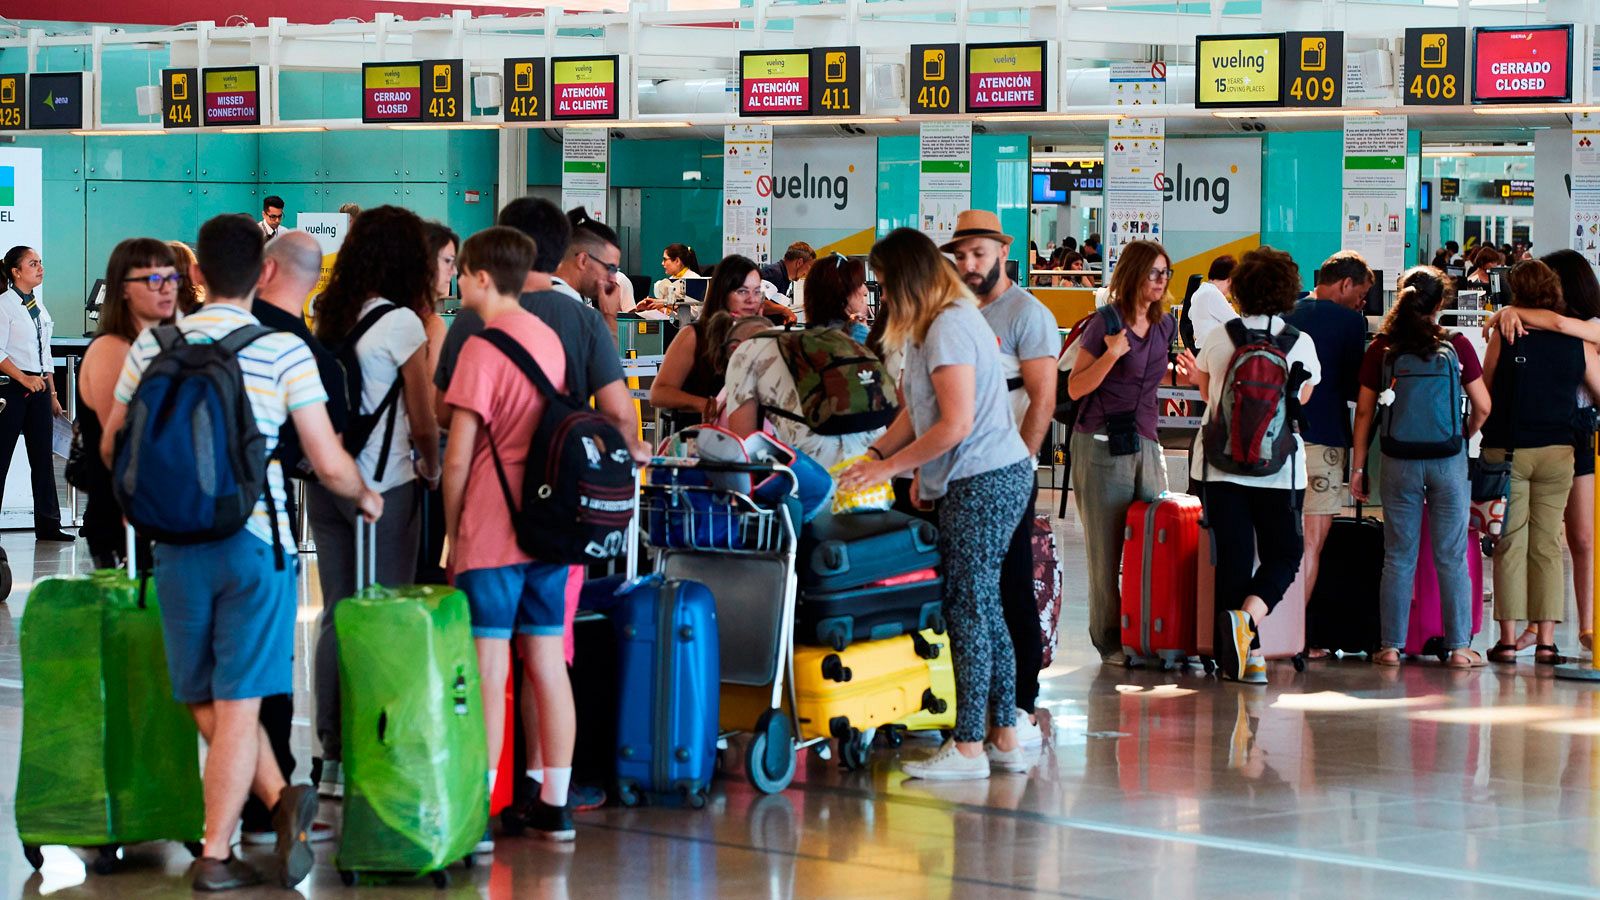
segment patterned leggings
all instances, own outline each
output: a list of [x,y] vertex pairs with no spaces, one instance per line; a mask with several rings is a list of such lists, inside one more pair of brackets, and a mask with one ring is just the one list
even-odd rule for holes
[[1015,654],[999,600],[1001,566],[1013,534],[1023,516],[1030,495],[1033,461],[1026,460],[950,483],[938,507],[939,541],[946,579],[943,608],[953,645],[957,692],[957,720],[954,739],[961,742],[982,742],[991,722],[996,728],[1015,725]]

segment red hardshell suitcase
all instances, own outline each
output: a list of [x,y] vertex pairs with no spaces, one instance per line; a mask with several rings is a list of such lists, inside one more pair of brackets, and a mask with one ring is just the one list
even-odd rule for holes
[[[1435,655],[1443,659],[1449,656],[1444,650],[1440,588],[1433,556],[1429,518],[1425,507],[1421,527],[1418,560],[1414,578],[1405,649],[1407,655]],[[1469,529],[1466,552],[1470,584],[1469,602],[1471,609],[1473,636],[1481,631],[1483,623],[1483,566],[1479,532]]]
[[1185,663],[1196,650],[1195,618],[1197,558],[1201,501],[1195,496],[1167,493],[1148,503],[1137,500],[1129,509],[1126,522],[1121,581],[1121,632],[1124,651],[1132,661],[1160,659],[1168,667]]

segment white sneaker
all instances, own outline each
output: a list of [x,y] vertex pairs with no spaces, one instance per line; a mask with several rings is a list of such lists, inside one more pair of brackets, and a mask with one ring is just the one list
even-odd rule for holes
[[1042,746],[1044,740],[1041,728],[1026,711],[1019,708],[1016,711],[1016,722],[1015,727],[1016,735],[1020,745],[1025,748],[1037,748]]
[[990,774],[990,764],[988,755],[968,757],[959,752],[953,740],[947,740],[934,755],[926,759],[902,762],[902,769],[908,777],[932,780],[963,780],[988,778]]
[[1033,766],[1034,762],[1037,757],[1037,753],[1031,753],[1021,745],[1010,751],[1003,751],[991,743],[985,743],[986,756],[991,770],[1012,773],[1027,773]]
[[338,760],[323,760],[318,785],[319,796],[330,799],[342,799],[343,795],[342,765]]

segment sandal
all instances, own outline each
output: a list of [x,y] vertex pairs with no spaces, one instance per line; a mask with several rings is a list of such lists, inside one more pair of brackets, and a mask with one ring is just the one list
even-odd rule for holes
[[1488,653],[1488,661],[1504,664],[1515,664],[1517,660],[1518,649],[1515,643],[1509,644],[1502,642],[1496,644]]
[[1536,644],[1535,660],[1536,664],[1545,665],[1559,665],[1566,662],[1566,658],[1560,654],[1558,646],[1554,644]]
[[1594,631],[1581,631],[1579,635],[1580,646],[1586,651],[1593,652],[1593,648]]
[[1308,661],[1321,661],[1331,659],[1334,655],[1332,651],[1324,648],[1308,648],[1305,653],[1304,658]]
[[1399,649],[1395,648],[1382,648],[1372,657],[1372,661],[1375,665],[1387,667],[1397,667],[1401,665],[1401,654]]
[[1530,624],[1519,636],[1515,643],[1516,650],[1519,654],[1529,648],[1537,645],[1538,635],[1537,628]]
[[1487,666],[1488,662],[1476,651],[1469,648],[1460,648],[1450,652],[1447,662],[1446,667],[1456,669],[1469,669]]

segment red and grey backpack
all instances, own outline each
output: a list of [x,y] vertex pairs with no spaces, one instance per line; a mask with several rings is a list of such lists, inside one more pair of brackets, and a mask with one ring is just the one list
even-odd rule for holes
[[1262,476],[1277,473],[1294,453],[1298,404],[1294,392],[1302,381],[1287,357],[1301,332],[1286,323],[1277,336],[1270,333],[1271,319],[1266,330],[1250,329],[1238,318],[1226,322],[1225,329],[1235,349],[1224,372],[1219,400],[1204,427],[1205,465],[1220,471],[1240,476]]

